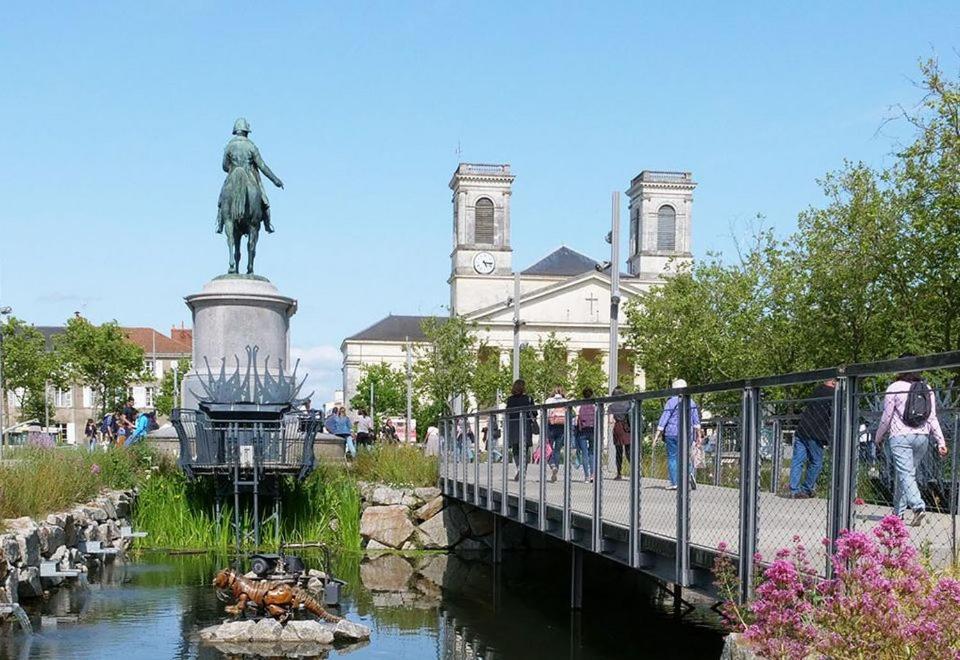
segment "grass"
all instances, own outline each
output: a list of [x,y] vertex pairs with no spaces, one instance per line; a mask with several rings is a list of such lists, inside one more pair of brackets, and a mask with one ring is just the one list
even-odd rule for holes
[[36,517],[68,508],[96,497],[103,488],[121,489],[132,488],[158,465],[161,461],[145,447],[113,448],[105,452],[100,451],[92,453],[80,448],[23,448],[18,450],[12,459],[0,466],[0,518],[12,518],[24,516]]
[[436,485],[438,481],[438,457],[425,455],[419,447],[410,445],[384,445],[378,444],[368,450],[361,450],[350,468],[357,480],[401,486],[423,487]]
[[[136,528],[149,533],[140,544],[143,548],[229,550],[236,544],[233,529],[234,514],[232,500],[221,507],[219,519],[215,518],[215,495],[211,483],[202,481],[190,483],[179,473],[153,475],[142,483],[134,515]],[[323,542],[344,552],[360,552],[360,495],[355,481],[343,468],[322,465],[302,483],[284,482],[281,526],[272,521],[261,528],[261,546],[277,548],[283,542],[292,543]],[[248,530],[252,528],[249,497],[245,497],[241,504],[241,526]]]

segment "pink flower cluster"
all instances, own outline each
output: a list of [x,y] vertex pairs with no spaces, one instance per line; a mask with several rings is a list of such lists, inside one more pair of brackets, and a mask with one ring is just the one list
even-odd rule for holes
[[[781,549],[759,578],[754,599],[743,609],[728,601],[724,610],[761,658],[792,660],[811,658],[910,658],[919,660],[960,659],[960,580],[933,574],[923,566],[901,518],[890,515],[870,532],[843,531],[831,559],[835,577],[821,582],[809,564],[804,547],[795,536],[793,550]],[[719,558],[716,569],[719,584],[729,599],[733,593],[730,580],[736,576],[728,557]]]

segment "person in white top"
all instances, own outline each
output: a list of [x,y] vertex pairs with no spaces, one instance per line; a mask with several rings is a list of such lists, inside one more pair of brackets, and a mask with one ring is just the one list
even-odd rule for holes
[[360,409],[356,421],[356,437],[358,446],[367,447],[371,447],[373,440],[373,433],[374,425],[373,421],[365,409]]
[[[566,407],[561,407],[547,408],[547,438],[551,452],[547,460],[552,469],[550,480],[554,483],[557,479],[560,451],[563,447],[566,419]],[[563,387],[557,386],[550,397],[545,400],[545,404],[556,404],[566,401]]]
[[440,435],[439,428],[435,426],[431,426],[427,428],[426,439],[424,451],[425,455],[432,456],[438,456],[440,452]]

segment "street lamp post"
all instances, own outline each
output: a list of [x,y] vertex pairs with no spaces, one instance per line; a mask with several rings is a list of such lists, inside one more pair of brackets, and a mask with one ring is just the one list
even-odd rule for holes
[[12,310],[10,306],[0,307],[0,459],[2,461],[5,441],[5,429],[4,425],[6,422],[4,413],[6,409],[7,400],[4,377],[3,376],[3,331],[5,323],[5,318],[11,314]]
[[612,221],[611,231],[606,238],[611,246],[610,274],[611,280],[610,332],[609,343],[609,392],[613,391],[619,381],[618,369],[619,365],[618,352],[618,331],[620,298],[619,277],[619,241],[620,209],[620,193],[615,191],[612,194]]

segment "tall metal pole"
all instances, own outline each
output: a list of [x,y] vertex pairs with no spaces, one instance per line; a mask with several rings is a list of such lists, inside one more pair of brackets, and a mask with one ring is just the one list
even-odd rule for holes
[[2,308],[0,311],[0,460],[2,460],[5,441],[5,434],[4,430],[5,418],[5,413],[7,402],[7,397],[3,375],[3,334],[5,323],[3,317],[10,313],[9,308]]
[[412,357],[410,347],[409,338],[407,337],[405,342],[406,356],[406,401],[405,436],[409,439],[412,417]]
[[173,363],[173,397],[172,408],[179,408],[181,405],[179,394],[179,359]]
[[619,383],[618,372],[618,322],[620,299],[619,274],[619,239],[620,217],[620,193],[615,190],[612,194],[612,221],[611,231],[608,237],[611,247],[610,271],[611,285],[609,355],[609,392],[613,390]]
[[514,309],[513,320],[514,329],[513,340],[513,381],[517,381],[520,377],[520,276],[519,272],[514,274],[514,288],[513,305]]

